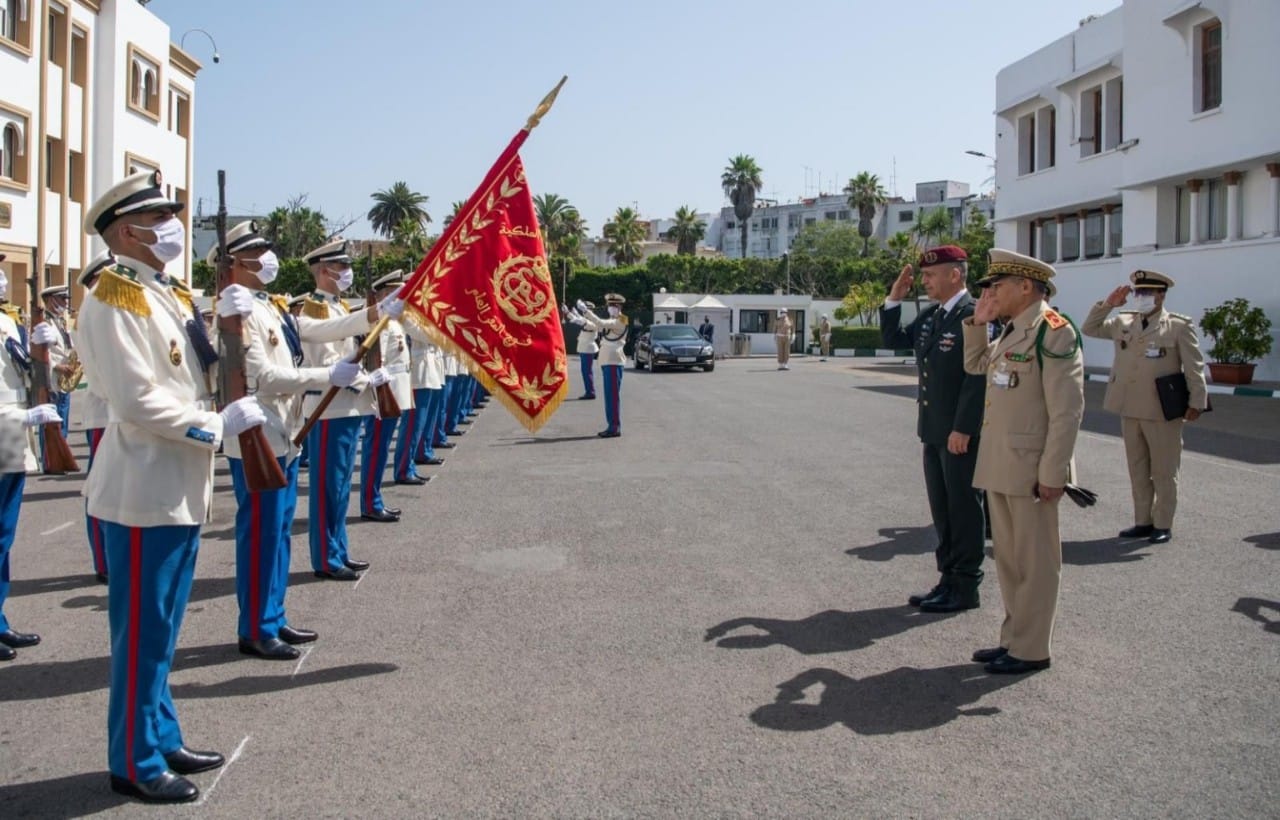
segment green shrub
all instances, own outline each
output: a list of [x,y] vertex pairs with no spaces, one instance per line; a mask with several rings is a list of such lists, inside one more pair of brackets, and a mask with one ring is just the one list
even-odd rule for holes
[[1207,335],[1215,341],[1209,352],[1210,360],[1216,363],[1245,364],[1262,358],[1270,353],[1272,345],[1270,333],[1271,323],[1261,308],[1251,306],[1244,298],[1236,298],[1204,312],[1200,325]]
[[880,329],[876,327],[832,327],[832,349],[877,349],[882,347]]

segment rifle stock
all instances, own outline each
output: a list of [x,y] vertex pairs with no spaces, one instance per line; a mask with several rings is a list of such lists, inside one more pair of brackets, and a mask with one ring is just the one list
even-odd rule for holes
[[[385,419],[394,419],[399,417],[401,411],[390,384],[383,384],[375,388],[378,417]],[[383,366],[380,344],[372,344],[364,355],[364,367],[369,373]],[[366,299],[367,306],[376,305],[376,297],[373,286],[372,247],[370,247],[366,260],[366,275],[368,282],[368,291]],[[380,325],[385,327],[385,322]]]
[[[43,445],[44,461],[43,469],[50,474],[61,474],[79,471],[79,466],[62,432],[60,421],[42,424],[39,434]],[[48,345],[31,343],[30,350],[32,365],[30,377],[31,381],[30,406],[53,403]],[[32,310],[32,328],[46,320],[39,302],[38,289],[33,285],[37,280],[33,279]]]
[[[321,400],[294,439],[294,444],[300,446],[323,413],[334,399],[341,388],[331,386]],[[349,361],[354,362],[360,362],[367,354],[371,346],[377,343],[390,318],[384,316],[377,321],[363,342]]]
[[[221,409],[248,394],[245,366],[243,321],[239,314],[227,317],[218,316],[217,324],[221,349],[219,355],[218,404]],[[287,486],[288,482],[273,452],[262,427],[258,426],[239,434],[238,441],[247,487],[251,493],[281,489]],[[218,247],[217,290],[219,294],[232,283],[232,261],[226,250],[226,231],[225,172],[218,170],[218,209],[215,221]]]

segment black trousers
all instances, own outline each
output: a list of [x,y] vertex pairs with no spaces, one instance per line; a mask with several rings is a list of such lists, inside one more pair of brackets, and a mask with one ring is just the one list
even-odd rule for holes
[[970,439],[968,453],[961,455],[950,454],[945,445],[923,444],[923,463],[926,487],[932,518],[939,541],[936,553],[937,567],[943,583],[961,594],[975,592],[983,577],[981,566],[984,556],[984,516],[982,491],[973,487],[973,478],[976,465],[978,438]]

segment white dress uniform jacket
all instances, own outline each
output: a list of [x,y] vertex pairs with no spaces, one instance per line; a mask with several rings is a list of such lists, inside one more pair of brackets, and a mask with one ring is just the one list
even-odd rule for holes
[[404,322],[406,331],[411,341],[411,363],[412,383],[414,388],[441,389],[445,386],[444,354],[442,350],[432,342],[425,332],[413,322]]
[[205,378],[186,331],[187,320],[202,321],[172,293],[167,276],[137,260],[119,256],[116,267],[106,269],[80,314],[81,357],[88,379],[106,396],[110,418],[83,493],[88,497],[89,515],[130,527],[193,526],[208,521],[212,491],[214,454],[223,436],[223,423],[207,390]]
[[412,398],[412,384],[410,370],[411,358],[404,324],[394,319],[390,319],[380,337],[382,365],[391,376],[390,386],[397,403],[402,412],[406,412],[413,407]]
[[[87,384],[84,393],[78,398],[82,423],[86,430],[105,428],[109,419],[109,412],[105,397],[97,390],[93,384]],[[78,327],[70,331],[74,347],[78,350],[82,345]]]
[[444,355],[444,372],[446,376],[457,376],[463,373],[460,363],[454,354],[445,352]]
[[589,319],[581,326],[576,342],[576,352],[580,354],[588,353],[594,354],[599,352],[599,347],[597,343],[597,336],[600,330],[599,326]]
[[[299,324],[306,364],[312,367],[328,367],[342,359],[352,359],[360,345],[350,337],[326,341],[314,337],[308,327],[309,321],[328,320],[349,316],[367,316],[366,311],[361,310],[354,314],[350,313],[340,298],[316,291],[305,302]],[[329,419],[370,415],[375,414],[375,398],[372,390],[367,390],[368,380],[363,376],[350,387],[341,389],[320,418]],[[309,418],[328,387],[318,390],[309,390],[303,401],[303,418]],[[367,318],[363,329],[368,332]]]
[[626,361],[624,349],[627,336],[628,320],[623,314],[615,318],[602,318],[588,310],[585,315],[589,323],[604,332],[599,347],[599,355],[598,362],[601,366],[608,365],[625,365]]
[[26,374],[11,360],[7,346],[7,340],[12,339],[21,346],[21,338],[15,321],[6,313],[0,311],[0,358],[2,362],[0,374],[0,405],[12,405],[25,409],[28,399]]

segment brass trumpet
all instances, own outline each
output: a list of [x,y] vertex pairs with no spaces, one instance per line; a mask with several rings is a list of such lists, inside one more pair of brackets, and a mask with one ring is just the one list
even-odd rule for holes
[[66,371],[57,375],[56,384],[58,392],[65,393],[73,392],[79,385],[84,373],[83,366],[79,359],[77,351],[73,348],[65,361]]

